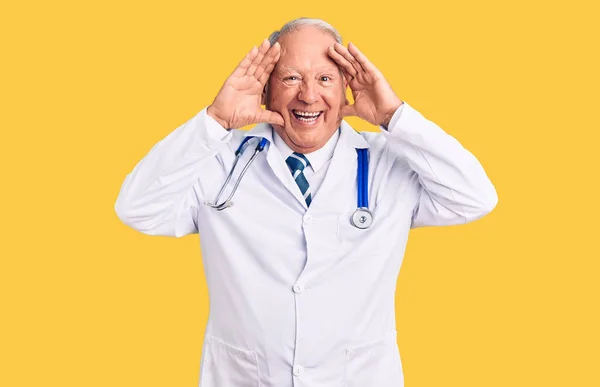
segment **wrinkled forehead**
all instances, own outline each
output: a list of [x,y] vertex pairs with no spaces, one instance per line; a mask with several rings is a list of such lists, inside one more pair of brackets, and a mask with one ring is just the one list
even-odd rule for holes
[[293,70],[300,71],[313,71],[326,70],[337,71],[338,67],[336,63],[331,59],[327,53],[328,47],[332,46],[336,41],[332,35],[315,27],[309,26],[305,26],[297,31],[292,32],[281,37],[278,41],[281,47],[281,51],[279,60],[275,69],[276,72]]

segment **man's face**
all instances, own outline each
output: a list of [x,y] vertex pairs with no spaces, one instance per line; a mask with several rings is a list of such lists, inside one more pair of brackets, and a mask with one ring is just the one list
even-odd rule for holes
[[264,102],[267,109],[281,114],[285,122],[284,126],[273,125],[277,132],[290,148],[299,153],[309,153],[323,147],[337,129],[341,121],[341,109],[347,102],[345,96],[346,82],[336,64],[327,54],[327,48],[335,43],[335,39],[329,34],[313,26],[302,26],[300,30],[283,36],[278,40],[281,47],[280,58],[270,77]]

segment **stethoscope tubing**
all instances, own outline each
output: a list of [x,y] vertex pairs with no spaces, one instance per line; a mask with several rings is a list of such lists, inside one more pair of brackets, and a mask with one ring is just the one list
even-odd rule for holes
[[235,159],[227,178],[214,201],[214,203],[206,202],[207,205],[220,211],[232,206],[234,205],[232,199],[244,175],[258,154],[263,151],[268,141],[266,138],[262,138],[259,142],[253,154],[248,162],[246,163],[234,185],[233,189],[228,198],[223,202],[219,204],[218,201],[234,173],[236,166],[244,151],[249,140],[255,137],[253,136],[247,136],[238,147],[235,153]]
[[[368,149],[367,148],[356,149],[358,165],[357,172],[357,208],[351,219],[352,223],[358,228],[369,228],[373,221],[373,215],[368,208]],[[207,205],[220,211],[234,205],[232,199],[244,175],[258,154],[263,151],[268,141],[266,138],[260,139],[251,158],[245,165],[235,183],[231,193],[227,199],[220,203],[218,202],[225,189],[232,177],[235,169],[248,143],[255,136],[247,136],[238,147],[235,153],[235,159],[232,167],[225,181],[213,203],[206,201]]]
[[358,171],[357,194],[358,198],[357,203],[358,208],[368,208],[368,194],[367,190],[368,178],[368,170],[364,167],[367,165],[366,154],[366,149],[357,149],[358,157]]

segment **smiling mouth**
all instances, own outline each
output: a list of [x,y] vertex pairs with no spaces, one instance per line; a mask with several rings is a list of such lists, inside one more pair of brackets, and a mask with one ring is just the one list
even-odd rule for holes
[[322,115],[323,111],[318,111],[314,112],[304,111],[293,109],[292,112],[295,118],[300,121],[306,123],[313,123],[317,121],[321,115]]

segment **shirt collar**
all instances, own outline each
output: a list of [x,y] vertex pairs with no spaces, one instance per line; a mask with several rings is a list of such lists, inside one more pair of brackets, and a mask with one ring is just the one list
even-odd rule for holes
[[[316,172],[332,158],[334,151],[340,135],[340,131],[338,128],[323,147],[313,152],[304,154],[309,161],[310,165],[314,172]],[[284,141],[274,129],[273,132],[273,136],[274,144],[280,152],[285,161],[294,152]]]

